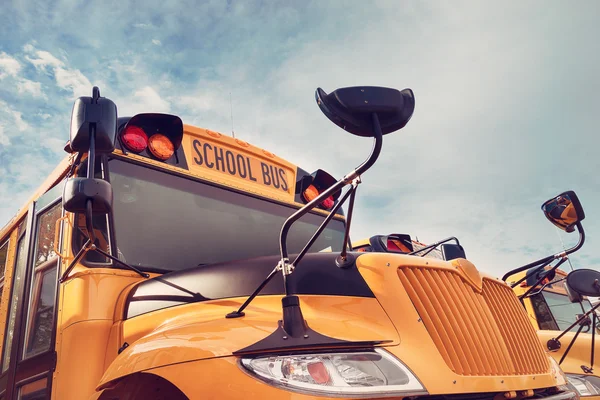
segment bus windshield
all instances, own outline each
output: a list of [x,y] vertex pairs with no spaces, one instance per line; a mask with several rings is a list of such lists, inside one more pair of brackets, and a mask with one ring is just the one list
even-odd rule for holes
[[[118,253],[120,259],[141,269],[171,271],[186,269],[200,265],[263,256],[279,254],[279,234],[283,223],[296,209],[288,206],[220,188],[149,168],[113,159],[108,164],[110,181],[114,190],[113,215]],[[300,251],[325,217],[314,214],[308,214],[293,225],[288,235],[288,248],[291,254]],[[344,222],[333,219],[308,251],[341,251],[344,234]]]
[[[585,312],[589,311],[592,307],[590,301],[585,299],[581,303],[572,303],[569,299],[567,295],[555,293],[543,290],[542,294],[532,295],[532,301],[540,329],[545,330],[559,330],[563,331],[576,321],[577,317]],[[580,327],[576,326],[570,330],[575,332]]]

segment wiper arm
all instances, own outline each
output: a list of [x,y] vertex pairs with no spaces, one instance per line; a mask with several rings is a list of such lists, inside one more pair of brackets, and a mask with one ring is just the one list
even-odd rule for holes
[[435,249],[440,245],[449,241],[450,241],[454,240],[458,246],[459,244],[460,246],[459,240],[455,237],[448,237],[448,238],[424,247],[418,250],[416,250],[410,253],[407,254],[410,255],[415,255],[423,251],[428,250],[419,257],[424,257]]

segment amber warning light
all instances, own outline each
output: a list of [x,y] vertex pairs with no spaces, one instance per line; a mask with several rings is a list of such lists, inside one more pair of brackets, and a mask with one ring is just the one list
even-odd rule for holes
[[134,153],[154,158],[163,162],[169,160],[181,146],[183,135],[183,124],[180,118],[176,116],[167,114],[139,114],[129,119],[125,118],[119,118],[120,133],[119,138],[123,148]]
[[[311,201],[324,191],[337,182],[337,180],[323,170],[318,170],[308,176],[306,176],[301,179],[297,186],[300,190],[302,200],[306,203]],[[332,209],[341,192],[338,191],[321,202],[319,206],[320,208],[328,210]]]

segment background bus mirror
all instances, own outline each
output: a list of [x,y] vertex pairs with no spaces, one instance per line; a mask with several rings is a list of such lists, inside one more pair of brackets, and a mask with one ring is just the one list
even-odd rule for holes
[[93,213],[100,214],[105,214],[111,212],[113,200],[113,193],[111,184],[104,180],[96,178],[71,178],[66,181],[63,193],[63,207],[66,211],[76,213],[85,213],[88,199],[92,201],[92,207]]
[[115,103],[108,99],[99,97],[99,90],[98,92],[98,98],[90,97],[81,97],[76,100],[73,107],[71,119],[70,140],[70,146],[73,152],[85,152],[89,151],[90,145],[90,137],[93,129],[95,129],[95,151],[101,153],[109,153],[113,151],[115,147],[115,143],[117,123],[117,109]]
[[355,135],[366,137],[374,137],[372,114],[376,112],[380,123],[382,134],[387,134],[403,128],[411,118],[415,107],[415,98],[411,89],[398,90],[389,88],[361,86],[362,87],[350,87],[338,89],[329,94],[318,88],[315,96],[321,111],[334,123],[343,129]]
[[443,260],[449,261],[454,259],[461,258],[466,259],[466,254],[463,247],[461,245],[448,243],[440,244]]
[[555,226],[567,232],[573,232],[576,225],[585,218],[584,211],[578,198],[574,191],[567,191],[545,202],[542,207],[544,214]]
[[571,288],[568,284],[565,284],[566,293],[567,293],[569,300],[573,303],[579,303],[583,301],[583,297],[577,292],[572,289]]
[[396,253],[409,253],[414,251],[411,236],[407,234],[391,234],[381,238],[385,246],[386,251]]
[[568,274],[566,283],[569,289],[581,295],[591,297],[596,297],[600,296],[600,272],[592,269],[579,269],[572,271]]
[[535,267],[527,270],[526,274],[527,278],[526,281],[527,286],[533,286],[543,277],[545,278],[541,283],[543,284],[547,282],[552,282],[555,278],[556,274],[556,270],[548,269],[546,268],[551,268],[551,266],[547,266],[542,270],[535,273],[533,272],[540,267]]

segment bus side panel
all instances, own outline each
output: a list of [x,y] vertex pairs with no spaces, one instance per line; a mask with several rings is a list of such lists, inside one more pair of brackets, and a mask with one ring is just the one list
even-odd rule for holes
[[96,386],[104,372],[104,360],[108,338],[113,323],[109,320],[92,320],[71,325],[61,333],[61,346],[58,350],[59,357],[56,371],[54,372],[53,399],[70,400],[77,400],[88,397],[93,394]]
[[0,357],[3,353],[4,341],[6,326],[8,315],[8,309],[11,302],[12,281],[15,261],[18,233],[17,225],[14,230],[11,234],[10,234],[6,261],[5,266],[6,266],[4,280],[4,285],[2,291],[2,299],[0,305]]
[[[74,398],[80,399],[90,395],[103,375],[108,343],[114,320],[114,311],[118,298],[125,288],[140,279],[137,274],[115,269],[93,269],[77,266],[66,283],[61,285],[58,313],[58,322],[56,342],[57,364],[53,379],[53,398],[63,399]],[[67,263],[63,259],[62,270],[66,268]]]

